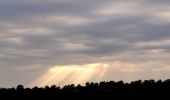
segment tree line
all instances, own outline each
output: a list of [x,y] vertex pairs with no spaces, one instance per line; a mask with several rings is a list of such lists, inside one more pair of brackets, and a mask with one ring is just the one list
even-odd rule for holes
[[91,82],[87,82],[84,86],[80,85],[69,84],[71,85],[65,85],[65,86],[61,88],[61,87],[55,85],[42,87],[38,87],[36,86],[32,88],[24,88],[24,86],[23,85],[19,85],[15,88],[0,88],[0,98],[23,98],[21,99],[30,98],[30,99],[37,98],[42,99],[46,98],[56,100],[72,99],[75,100],[86,100],[90,99],[99,100],[170,100],[170,79],[168,79],[164,81],[160,80],[157,81],[153,80],[143,80],[145,81],[140,80],[136,81],[132,81],[131,83],[125,83],[122,81],[114,82],[116,81],[111,81],[107,82],[103,81],[98,83]]

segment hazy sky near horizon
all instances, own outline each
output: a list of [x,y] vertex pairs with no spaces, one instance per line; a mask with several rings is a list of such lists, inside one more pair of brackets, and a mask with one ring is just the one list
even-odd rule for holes
[[18,84],[22,84],[28,86],[32,86],[36,85],[41,86],[54,84],[61,85],[72,83],[83,83],[87,81],[108,81],[112,80],[116,81],[123,80],[128,82],[133,80],[144,79],[168,79],[170,75],[170,5],[170,1],[166,0],[0,0],[0,87],[8,87],[15,86]]

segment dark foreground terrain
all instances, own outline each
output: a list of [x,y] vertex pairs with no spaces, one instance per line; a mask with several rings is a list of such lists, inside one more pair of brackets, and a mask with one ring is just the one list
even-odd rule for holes
[[43,88],[36,87],[32,88],[24,88],[24,86],[20,85],[19,85],[15,88],[0,88],[0,98],[6,98],[21,99],[33,99],[37,98],[40,99],[44,99],[46,98],[50,100],[98,100],[170,100],[170,79],[164,81],[158,80],[160,81],[149,80],[141,81],[141,80],[130,82],[132,83],[125,83],[122,81],[116,82],[112,81],[108,82],[92,83],[87,82],[85,86],[77,85],[76,87],[74,84],[70,85],[67,85],[62,88],[55,86],[57,85],[43,87]]

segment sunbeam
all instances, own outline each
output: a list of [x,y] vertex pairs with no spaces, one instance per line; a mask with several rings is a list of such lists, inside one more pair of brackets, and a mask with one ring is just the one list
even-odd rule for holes
[[107,64],[103,64],[97,63],[96,64],[92,64],[78,65],[62,66],[56,66],[50,69],[49,69],[47,73],[41,76],[41,77],[31,84],[31,86],[41,86],[50,85],[54,84],[62,86],[66,84],[82,84],[92,79],[96,79],[92,81],[100,81],[100,80],[103,76],[107,70],[108,69],[108,65]]

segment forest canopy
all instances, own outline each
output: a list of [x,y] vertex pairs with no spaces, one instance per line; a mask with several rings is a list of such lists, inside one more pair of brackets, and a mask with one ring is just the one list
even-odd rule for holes
[[107,99],[109,100],[113,99],[118,100],[123,100],[127,99],[136,100],[162,100],[165,98],[169,98],[170,92],[170,79],[168,79],[164,81],[160,80],[157,81],[153,80],[143,80],[145,81],[140,80],[136,81],[132,81],[131,83],[126,83],[122,81],[115,82],[113,81],[106,82],[104,81],[98,83],[90,82],[86,82],[86,84],[85,86],[79,85],[81,84],[76,85],[72,84],[68,85],[66,85],[63,87],[62,88],[55,85],[42,87],[38,87],[36,86],[32,88],[24,88],[24,86],[23,85],[19,85],[15,88],[0,88],[0,97],[4,97],[25,98],[25,97],[30,98],[36,97],[41,98],[56,98],[57,100],[60,99],[79,99],[84,100],[90,99],[103,100]]

